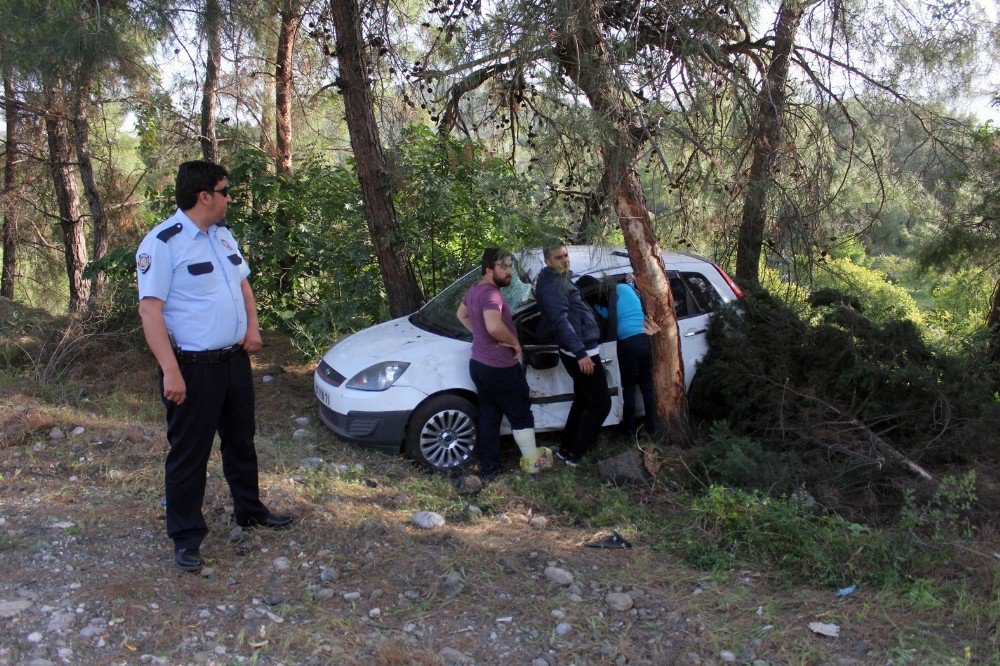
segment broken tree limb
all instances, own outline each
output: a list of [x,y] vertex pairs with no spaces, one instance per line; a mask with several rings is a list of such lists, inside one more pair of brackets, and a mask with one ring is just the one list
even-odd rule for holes
[[790,392],[819,404],[834,414],[848,424],[861,432],[866,442],[882,455],[894,462],[902,468],[923,479],[930,482],[936,482],[935,478],[924,468],[904,455],[888,443],[857,418],[845,413],[830,403],[815,396],[807,394],[792,388],[785,382],[782,386],[783,390]]

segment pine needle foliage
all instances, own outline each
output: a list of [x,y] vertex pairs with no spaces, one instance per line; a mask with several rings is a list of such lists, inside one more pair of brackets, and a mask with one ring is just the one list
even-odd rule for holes
[[927,469],[968,466],[985,456],[995,456],[989,435],[1000,423],[1000,413],[981,360],[938,352],[925,343],[917,326],[908,319],[889,319],[877,324],[850,305],[850,298],[833,298],[830,293],[804,313],[798,314],[764,291],[746,298],[743,309],[725,311],[713,320],[708,333],[710,351],[699,367],[689,394],[692,414],[709,434],[692,456],[693,468],[700,479],[786,495],[804,486],[830,507],[875,510],[901,506],[903,489],[913,485],[910,473],[893,463],[873,441],[874,437]]

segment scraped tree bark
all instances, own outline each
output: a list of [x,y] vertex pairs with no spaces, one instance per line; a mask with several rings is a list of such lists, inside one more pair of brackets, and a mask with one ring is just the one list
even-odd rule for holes
[[775,27],[775,38],[771,57],[757,101],[757,124],[752,141],[753,157],[747,181],[742,220],[739,230],[736,263],[736,277],[752,285],[759,284],[759,270],[766,220],[768,196],[774,184],[774,169],[780,150],[787,93],[786,89],[790,57],[795,44],[796,33],[804,10],[816,1],[782,0]]
[[603,36],[599,0],[576,0],[555,50],[567,74],[585,95],[604,126],[601,149],[604,166],[602,191],[614,207],[647,312],[660,326],[660,332],[652,337],[655,359],[653,373],[658,412],[665,422],[667,444],[688,445],[691,436],[679,336],[671,291],[639,178],[634,165],[647,132],[629,106],[627,89],[616,76],[611,52]]
[[69,129],[68,110],[64,92],[59,81],[46,83],[46,106],[44,119],[48,141],[50,168],[57,196],[61,227],[63,232],[65,262],[69,284],[69,312],[74,313],[83,312],[88,304],[89,284],[82,278],[87,259],[85,232],[76,179],[74,155]]
[[21,204],[18,194],[18,182],[17,173],[19,161],[18,145],[20,128],[20,115],[18,111],[16,95],[13,79],[9,72],[5,72],[3,79],[5,107],[6,145],[3,191],[3,207],[2,246],[3,250],[2,273],[0,273],[0,296],[13,300],[16,275],[16,260],[18,249],[18,221]]
[[336,34],[336,54],[339,66],[338,84],[344,96],[346,119],[362,192],[367,223],[385,286],[390,312],[394,318],[416,311],[423,301],[410,260],[397,240],[399,223],[392,198],[392,189],[374,113],[373,98],[369,81],[369,69],[365,52],[357,0],[336,0],[329,5]]
[[986,323],[988,334],[988,357],[991,363],[1000,363],[1000,281],[998,281],[994,287]]
[[217,96],[221,55],[222,12],[219,0],[205,0],[204,11],[204,32],[207,48],[205,77],[203,82],[200,139],[203,157],[206,161],[218,162],[219,156],[216,126]]
[[[108,250],[108,219],[102,195],[98,186],[89,142],[90,128],[87,116],[90,100],[89,85],[84,81],[79,84],[75,99],[74,117],[75,142],[81,180],[91,217],[93,240],[93,260],[97,261],[106,255]],[[96,270],[91,277],[88,306],[92,307],[103,296],[106,289],[107,279],[104,271]]]

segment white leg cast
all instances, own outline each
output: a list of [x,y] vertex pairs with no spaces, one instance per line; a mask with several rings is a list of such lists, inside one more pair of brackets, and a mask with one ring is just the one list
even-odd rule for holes
[[552,462],[552,451],[546,447],[537,447],[535,441],[535,432],[533,428],[526,428],[512,431],[513,436],[522,454],[520,465],[522,470],[530,474],[535,474],[542,470],[551,466]]

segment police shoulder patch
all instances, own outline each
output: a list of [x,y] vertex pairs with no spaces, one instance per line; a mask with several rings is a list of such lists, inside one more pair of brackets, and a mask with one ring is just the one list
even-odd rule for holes
[[137,258],[137,269],[143,274],[147,273],[151,266],[151,256],[146,253],[141,253]]
[[166,242],[182,231],[183,225],[179,222],[171,226],[165,228],[158,233],[156,237],[162,242]]

